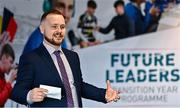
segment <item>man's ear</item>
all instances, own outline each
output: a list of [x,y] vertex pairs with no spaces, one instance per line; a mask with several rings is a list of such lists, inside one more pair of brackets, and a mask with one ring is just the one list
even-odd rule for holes
[[44,34],[44,26],[43,22],[42,22],[39,27],[42,34]]

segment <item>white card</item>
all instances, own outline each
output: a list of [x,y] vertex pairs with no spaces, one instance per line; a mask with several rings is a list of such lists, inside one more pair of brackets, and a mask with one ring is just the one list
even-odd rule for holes
[[47,89],[48,90],[47,97],[61,100],[61,88],[51,86],[45,85],[40,85],[40,88]]

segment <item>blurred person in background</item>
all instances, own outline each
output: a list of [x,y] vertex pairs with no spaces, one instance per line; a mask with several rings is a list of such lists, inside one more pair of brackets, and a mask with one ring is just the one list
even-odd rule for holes
[[153,32],[157,31],[158,26],[159,22],[159,21],[164,10],[164,8],[162,4],[157,2],[158,1],[160,0],[148,0],[147,2],[146,0],[145,6],[144,13],[145,11],[145,16],[149,16],[148,15],[152,8],[158,8],[156,9],[160,11],[156,13],[158,14],[154,16],[153,15],[150,23],[150,25],[149,23],[147,32]]
[[[71,17],[73,17],[75,10],[75,0],[44,0],[43,6],[43,10],[44,12],[48,11],[53,8],[57,9],[61,11],[65,17],[65,21],[68,27],[68,25],[71,19]],[[23,52],[23,54],[31,51],[39,47],[41,43],[43,40],[43,36],[41,32],[40,31],[39,27],[37,27],[34,32],[30,35],[25,45]],[[62,44],[62,47],[70,49],[72,49],[72,46],[77,45],[81,42],[80,41],[78,38],[76,38],[74,31],[70,29],[69,31],[68,29],[66,35],[68,35],[65,39]]]
[[117,0],[114,4],[115,12],[116,10],[117,15],[114,17],[113,18],[109,24],[106,28],[98,27],[97,26],[97,31],[98,31],[105,34],[109,33],[113,28],[115,31],[115,37],[116,41],[118,39],[128,38],[127,37],[134,35],[133,32],[129,17],[126,14],[124,8],[124,1],[122,0]]
[[141,9],[141,5],[143,2],[144,4],[146,0],[130,0],[130,4],[129,2],[125,7],[125,10],[127,14],[131,21],[133,29],[135,35],[138,35],[143,34],[148,32],[152,32],[153,31],[149,31],[152,25],[153,24],[155,23],[156,24],[153,19],[155,18],[153,17],[158,17],[160,12],[159,13],[159,9],[155,7],[152,7],[146,15],[144,16]]
[[[13,49],[10,45],[11,44],[4,44],[2,47],[0,55],[0,107],[3,107],[10,96],[11,94],[12,88],[12,84],[13,82],[16,78],[17,70],[15,66],[13,66],[14,58],[15,60],[15,55]],[[5,74],[9,74],[9,76],[6,80],[5,78]]]
[[87,3],[87,8],[85,12],[79,17],[78,26],[77,25],[78,31],[78,33],[81,39],[81,40],[84,44],[84,46],[82,44],[82,47],[86,47],[89,46],[94,45],[100,43],[96,38],[95,36],[94,29],[96,28],[97,24],[97,19],[95,15],[94,16],[95,12],[95,11],[97,7],[97,6],[96,2],[93,0],[89,0]]

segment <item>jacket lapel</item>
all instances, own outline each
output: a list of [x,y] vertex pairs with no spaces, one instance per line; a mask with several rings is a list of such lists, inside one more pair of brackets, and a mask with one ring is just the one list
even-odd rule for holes
[[38,51],[39,56],[42,58],[46,65],[46,68],[49,68],[51,71],[53,75],[54,73],[54,78],[58,79],[57,80],[60,84],[61,85],[62,85],[62,81],[57,70],[55,65],[51,57],[51,56],[47,50],[44,46],[45,45],[41,44]]

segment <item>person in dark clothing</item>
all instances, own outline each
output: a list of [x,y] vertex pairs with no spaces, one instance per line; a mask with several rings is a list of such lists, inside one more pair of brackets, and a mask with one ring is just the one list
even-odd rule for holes
[[[41,45],[35,50],[31,52],[24,54],[20,57],[20,62],[18,74],[16,83],[14,87],[11,95],[11,99],[19,103],[26,105],[30,107],[47,107],[51,108],[54,107],[73,108],[82,107],[82,97],[87,99],[91,99],[96,101],[105,103],[115,101],[113,102],[117,102],[120,98],[118,90],[114,90],[111,86],[109,81],[107,81],[107,89],[104,89],[96,87],[83,81],[78,54],[75,52],[62,48],[61,44],[64,38],[65,38],[66,26],[65,20],[63,14],[58,10],[51,10],[44,13],[41,18],[40,27],[41,32],[43,35],[44,39]],[[56,90],[51,90],[55,88],[55,86]],[[47,88],[50,87],[50,89]]]
[[121,0],[117,0],[114,4],[115,12],[116,10],[117,15],[114,17],[113,18],[109,24],[106,28],[98,27],[97,26],[97,31],[98,31],[105,34],[109,33],[113,28],[115,31],[115,39],[121,39],[126,38],[133,35],[134,34],[132,29],[130,21],[128,17],[125,13],[124,8],[124,2]]

